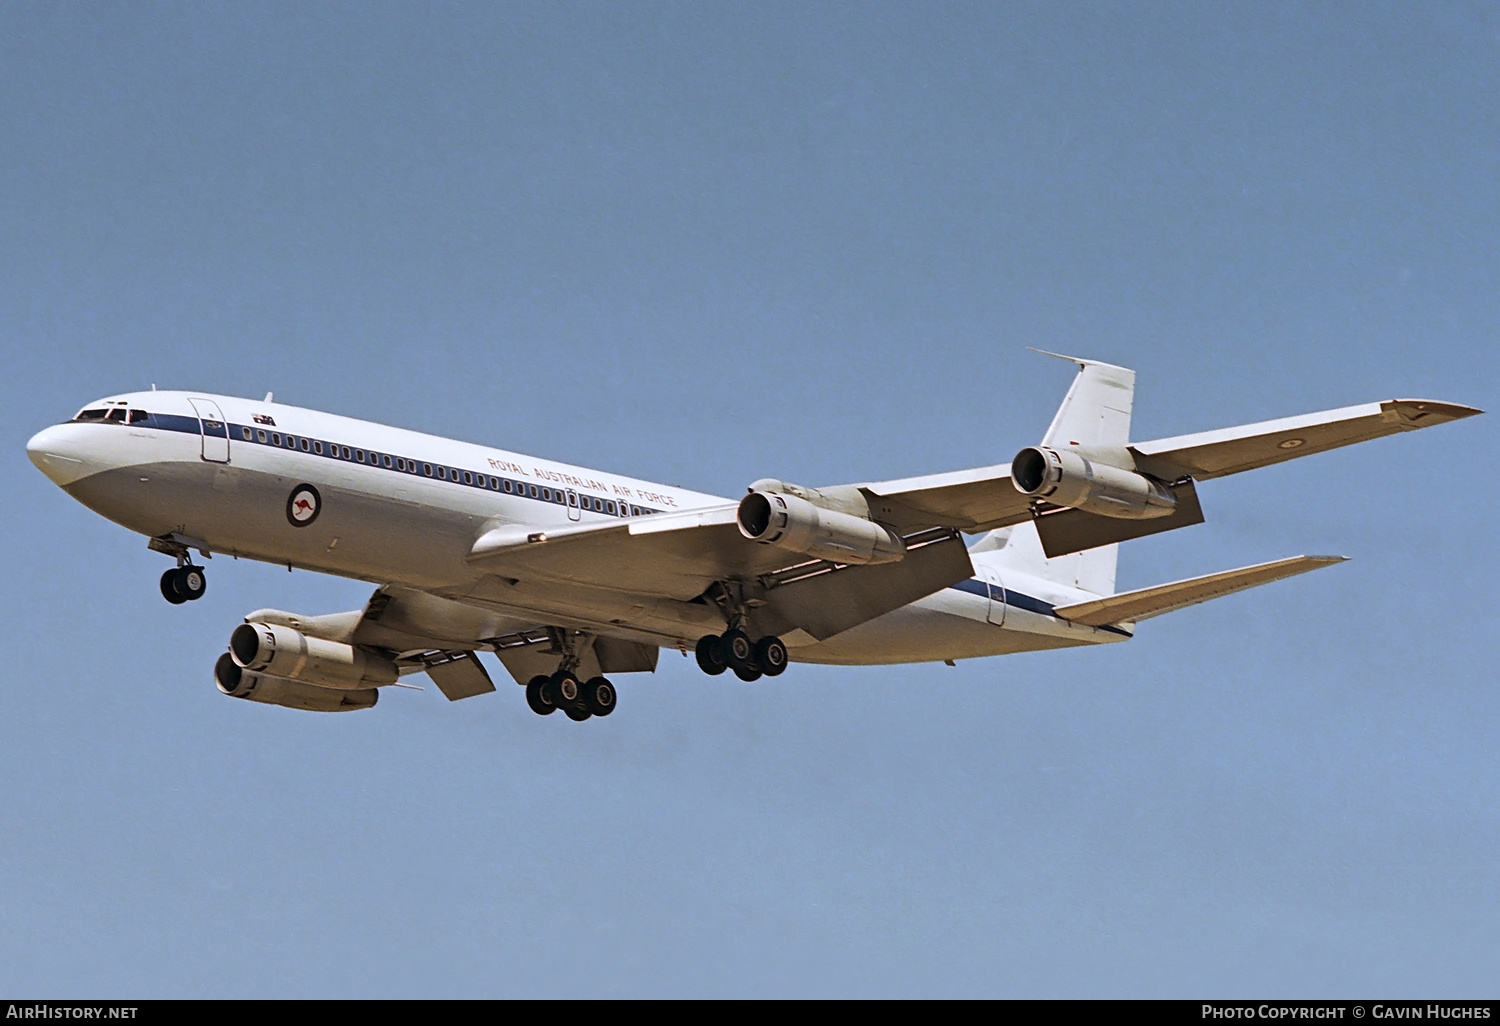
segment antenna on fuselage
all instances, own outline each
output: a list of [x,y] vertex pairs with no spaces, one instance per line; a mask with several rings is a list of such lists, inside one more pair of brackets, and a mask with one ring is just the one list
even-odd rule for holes
[[272,403],[274,400],[274,394],[272,391],[268,391],[265,397],[264,402],[268,403]]

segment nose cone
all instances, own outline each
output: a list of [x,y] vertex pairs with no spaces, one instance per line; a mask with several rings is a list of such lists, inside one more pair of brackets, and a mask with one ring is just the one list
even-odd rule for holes
[[36,434],[27,442],[27,452],[30,459],[48,478],[61,487],[65,487],[88,473],[84,450],[79,442],[77,425],[63,424],[50,427]]

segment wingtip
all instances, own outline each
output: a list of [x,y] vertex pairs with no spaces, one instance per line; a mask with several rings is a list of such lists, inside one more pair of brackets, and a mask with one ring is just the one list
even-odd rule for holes
[[1462,404],[1434,400],[1410,398],[1401,398],[1388,401],[1382,404],[1383,408],[1399,412],[1411,421],[1418,422],[1428,417],[1436,418],[1426,423],[1440,423],[1480,415],[1486,411]]

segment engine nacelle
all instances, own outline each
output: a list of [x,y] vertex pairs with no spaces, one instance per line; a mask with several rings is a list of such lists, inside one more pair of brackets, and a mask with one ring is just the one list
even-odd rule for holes
[[1020,451],[1012,462],[1012,483],[1022,494],[1054,504],[1121,519],[1149,519],[1171,515],[1176,510],[1176,497],[1170,488],[1144,475],[1089,460],[1074,452],[1046,447],[1030,447]]
[[244,623],[234,629],[230,641],[230,655],[241,669],[319,686],[326,689],[356,690],[394,683],[399,675],[393,661],[355,646],[311,637],[289,627],[265,623]]
[[871,564],[896,562],[905,556],[905,546],[900,536],[890,529],[865,518],[820,507],[797,496],[774,492],[752,491],[739,502],[737,521],[741,533],[745,538],[813,557],[848,564]]
[[378,691],[374,688],[355,690],[337,690],[244,670],[236,662],[229,652],[220,656],[214,667],[215,684],[222,693],[231,697],[308,711],[332,712],[349,711],[373,707],[378,702]]

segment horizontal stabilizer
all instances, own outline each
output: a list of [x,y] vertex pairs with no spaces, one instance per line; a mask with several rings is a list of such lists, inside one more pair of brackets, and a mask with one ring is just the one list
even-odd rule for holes
[[1092,626],[1100,626],[1143,620],[1247,589],[1346,561],[1346,556],[1299,556],[1124,593],[1101,599],[1055,608],[1055,615],[1075,623]]

